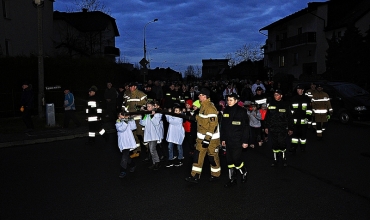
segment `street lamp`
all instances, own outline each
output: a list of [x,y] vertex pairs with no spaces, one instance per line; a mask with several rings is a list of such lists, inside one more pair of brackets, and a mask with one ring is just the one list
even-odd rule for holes
[[145,39],[146,33],[145,35],[146,31],[146,28],[148,24],[153,23],[159,20],[157,18],[155,19],[154,20],[147,23],[144,27],[144,32],[143,30],[144,36],[144,59],[146,59],[146,37]]
[[42,21],[43,23],[42,14],[42,9],[44,5],[44,0],[33,0],[33,4],[37,9],[38,20],[37,18],[38,26],[38,114],[39,118],[40,118],[44,117],[42,108],[43,104],[44,96],[44,70],[43,49],[43,38],[42,36],[43,32],[43,28]]

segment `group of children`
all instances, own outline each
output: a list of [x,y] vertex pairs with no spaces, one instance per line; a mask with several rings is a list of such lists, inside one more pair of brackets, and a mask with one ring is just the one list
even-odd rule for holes
[[[160,168],[160,158],[157,151],[157,144],[161,143],[164,137],[164,128],[163,119],[165,118],[168,123],[168,127],[166,139],[168,143],[168,158],[166,167],[178,166],[182,166],[184,157],[183,151],[183,147],[188,148],[191,155],[195,150],[196,130],[196,122],[192,120],[187,120],[182,117],[175,117],[174,114],[181,114],[191,117],[199,113],[200,105],[199,101],[186,100],[184,110],[180,105],[176,105],[167,111],[175,113],[169,114],[164,113],[156,112],[159,108],[158,103],[151,101],[147,102],[146,109],[152,113],[144,115],[140,121],[140,125],[144,126],[144,133],[143,142],[147,143],[149,155],[152,161],[152,165],[148,169],[157,170]],[[116,126],[118,138],[118,147],[122,153],[120,178],[124,178],[127,174],[127,170],[134,173],[135,167],[134,158],[130,158],[130,152],[137,148],[133,133],[132,131],[136,129],[136,123],[128,116],[123,115],[119,112],[118,117],[116,122]],[[250,129],[250,136],[249,145],[251,148],[262,145],[264,140],[264,118],[268,107],[264,103],[260,106],[253,102],[249,106],[245,106],[249,117]],[[221,107],[218,112],[222,115],[222,108],[224,103],[219,103]],[[177,156],[174,155],[174,150],[175,144],[177,147]]]
[[[190,140],[195,139],[194,130],[196,133],[196,127],[193,121],[184,120],[183,117],[176,117],[173,115],[176,114],[195,115],[197,110],[199,112],[200,105],[199,101],[192,102],[191,100],[187,100],[185,105],[185,109],[181,109],[180,105],[176,105],[168,112],[172,112],[175,114],[166,114],[164,113],[165,118],[169,125],[167,132],[166,140],[168,143],[168,161],[166,167],[179,166],[183,164],[184,155],[183,154],[183,143],[191,149],[194,145]],[[140,125],[144,126],[144,131],[143,142],[147,143],[150,156],[152,160],[152,164],[149,168],[153,170],[158,170],[160,167],[160,159],[157,150],[157,144],[161,143],[164,137],[164,129],[162,113],[154,111],[160,108],[157,103],[150,101],[146,104],[146,110],[152,113],[144,115],[140,121]],[[135,164],[134,159],[130,157],[130,152],[137,148],[134,136],[132,131],[136,129],[136,124],[129,116],[119,112],[116,122],[116,126],[118,138],[118,146],[122,154],[121,164],[121,169],[119,177],[123,178],[127,175],[127,171],[134,172],[135,168]],[[177,156],[174,156],[174,146],[177,145]]]

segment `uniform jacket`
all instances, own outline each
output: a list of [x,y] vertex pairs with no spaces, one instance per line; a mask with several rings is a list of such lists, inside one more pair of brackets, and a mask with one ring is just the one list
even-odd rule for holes
[[303,94],[304,95],[298,95],[294,96],[291,100],[291,106],[292,116],[294,120],[294,124],[307,124],[307,123],[311,118],[312,112],[311,103],[311,99],[307,96]]
[[318,92],[313,93],[312,102],[312,110],[315,115],[315,121],[318,122],[326,122],[327,120],[327,114],[332,112],[333,111],[330,100],[329,96],[326,92],[320,91],[321,92],[317,91]]
[[136,142],[131,129],[132,129],[129,122],[124,120],[117,120],[115,125],[117,130],[118,140],[118,146],[121,152],[125,149],[135,149],[136,147]]
[[86,109],[86,113],[88,118],[88,122],[100,121],[101,120],[102,110],[99,106],[99,102],[96,96],[95,95],[93,96],[89,96],[88,101],[88,105]]
[[[136,90],[131,92],[126,95],[128,95],[127,104],[127,111],[132,112],[138,111],[142,106],[146,104],[147,100],[147,97],[145,93],[141,91],[136,89]],[[134,116],[135,121],[136,120],[140,120],[141,118],[141,116]]]
[[265,127],[269,129],[270,131],[275,132],[280,132],[287,129],[289,130],[293,130],[293,126],[294,126],[292,115],[289,103],[281,100],[281,101],[272,100],[269,105],[265,120]]
[[179,103],[178,98],[179,100],[179,95],[177,91],[169,89],[165,94],[165,98],[164,107],[168,109],[169,108],[170,108],[174,107],[175,103]]
[[146,114],[140,121],[140,124],[145,127],[144,132],[144,142],[153,141],[160,141],[163,137],[163,129],[161,129],[162,114],[158,113],[157,113],[153,115]]
[[270,101],[266,94],[262,94],[260,95],[256,94],[252,99],[252,101],[260,106],[263,104],[268,104]]
[[106,88],[104,95],[105,100],[106,99],[110,99],[111,100],[110,103],[116,103],[116,101],[118,94],[117,90],[113,87],[109,88],[111,89]]
[[220,131],[219,133],[217,110],[212,102],[208,99],[201,103],[201,108],[200,106],[199,114],[196,115],[197,127],[197,138],[201,140],[219,140],[220,136]]
[[226,145],[230,145],[235,146],[235,145],[240,146],[244,143],[248,143],[249,135],[249,119],[247,113],[245,109],[236,104],[232,107],[228,106],[224,109],[223,116],[221,123],[221,141],[225,141]]
[[181,118],[168,115],[166,115],[166,118],[169,124],[166,141],[169,142],[181,145],[184,139],[185,135],[185,131],[182,124],[183,123],[183,119]]

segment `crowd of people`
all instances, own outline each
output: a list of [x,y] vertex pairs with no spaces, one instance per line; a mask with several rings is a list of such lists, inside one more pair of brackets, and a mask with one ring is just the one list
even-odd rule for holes
[[[270,82],[264,82],[257,80],[253,83],[249,81],[211,81],[184,83],[178,82],[149,81],[141,85],[133,82],[125,84],[118,84],[118,90],[113,87],[113,82],[108,82],[104,93],[105,105],[105,110],[102,109],[101,103],[96,95],[97,87],[91,85],[86,111],[89,128],[89,138],[87,144],[95,144],[95,136],[99,134],[106,138],[106,134],[101,122],[103,115],[115,122],[118,138],[118,146],[122,154],[119,178],[123,178],[130,172],[134,172],[140,155],[146,155],[144,161],[152,163],[148,169],[157,170],[163,167],[169,168],[183,165],[185,148],[193,162],[190,174],[185,180],[192,183],[198,183],[201,176],[205,157],[207,156],[210,166],[210,174],[209,181],[217,181],[221,176],[220,155],[225,153],[228,168],[229,180],[224,186],[230,187],[236,184],[238,174],[244,184],[247,180],[247,170],[242,155],[243,149],[266,146],[272,149],[272,166],[277,167],[280,160],[283,166],[287,166],[286,149],[295,155],[297,148],[305,152],[306,140],[306,133],[309,126],[315,129],[318,139],[322,138],[328,120],[332,112],[329,96],[322,90],[322,86],[312,84],[311,89],[306,91],[298,84],[291,99],[283,99],[290,90]],[[73,94],[65,87],[65,100],[64,105],[66,114],[64,126],[67,127],[71,119],[80,127],[80,122],[72,115],[75,109]],[[29,88],[24,85],[22,100],[24,114],[23,118],[28,128],[33,128],[28,119],[27,100],[30,99]]]

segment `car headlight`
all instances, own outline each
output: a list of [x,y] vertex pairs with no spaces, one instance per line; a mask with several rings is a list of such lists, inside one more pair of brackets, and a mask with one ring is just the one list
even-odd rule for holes
[[356,106],[354,109],[357,111],[364,111],[368,109],[364,106]]

